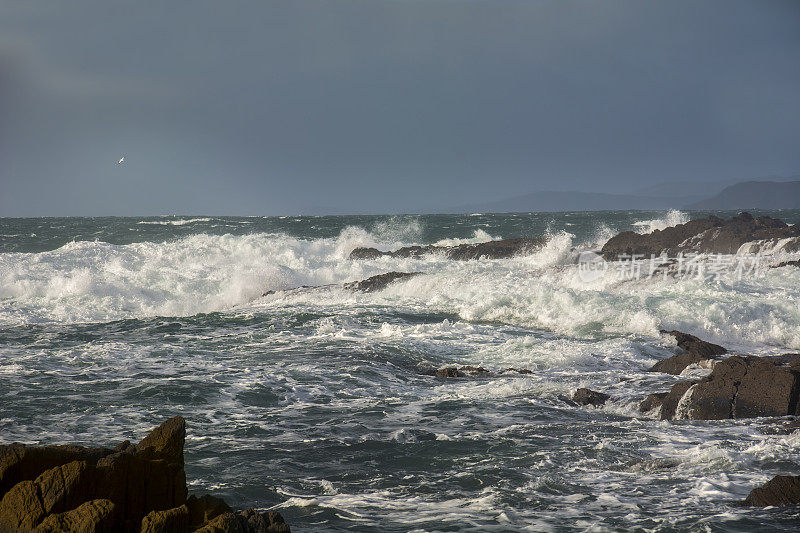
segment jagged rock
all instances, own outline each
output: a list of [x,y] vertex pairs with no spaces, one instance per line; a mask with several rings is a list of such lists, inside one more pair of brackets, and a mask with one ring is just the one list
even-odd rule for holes
[[459,371],[463,373],[464,372],[471,373],[469,374],[480,376],[486,376],[491,374],[492,372],[486,368],[479,366],[475,366],[467,365],[458,368]]
[[660,411],[659,415],[661,420],[669,420],[674,418],[680,401],[687,391],[690,388],[698,382],[696,381],[685,381],[676,383],[667,393],[655,393],[648,396],[641,402],[639,407],[641,412],[646,412],[660,407]]
[[[794,415],[800,414],[800,355],[788,355],[775,357],[733,356],[716,364],[710,375],[696,382],[682,382],[674,385],[661,404],[661,419],[684,418],[702,420]],[[641,408],[655,406],[659,401],[651,395],[642,402]],[[681,409],[676,409],[680,402]]]
[[187,499],[186,506],[190,515],[190,524],[198,526],[210,521],[223,513],[234,511],[221,499],[207,494],[200,497],[192,495]]
[[521,369],[510,367],[506,369],[501,371],[501,373],[507,373],[512,372],[521,374],[525,375],[529,374],[533,374],[533,371],[532,371],[528,369]]
[[399,258],[417,258],[430,253],[443,253],[448,259],[467,260],[484,258],[489,259],[503,259],[541,248],[547,242],[543,239],[537,238],[517,238],[515,239],[506,239],[474,244],[464,244],[452,246],[441,246],[433,245],[404,247],[394,251],[385,252],[372,248],[355,248],[348,257],[352,259],[374,259],[384,256]]
[[86,497],[91,493],[88,476],[89,465],[84,461],[74,461],[64,465],[60,465],[44,472],[33,481],[26,480],[15,485],[5,494],[0,502],[0,531],[21,531],[32,530],[49,514],[65,512],[76,507],[88,499],[95,499]]
[[143,518],[141,524],[140,533],[168,533],[189,530],[190,524],[190,519],[189,510],[185,504],[179,507],[160,511],[152,511]]
[[455,367],[448,367],[444,368],[436,370],[436,377],[443,378],[456,378],[465,376]]
[[195,533],[290,533],[290,528],[284,521],[281,515],[276,512],[269,512],[259,513],[253,509],[249,509],[236,513],[229,512],[221,514],[214,519],[195,531]]
[[406,279],[422,273],[420,272],[409,272],[411,273],[393,271],[386,273],[372,276],[364,280],[347,283],[344,284],[344,288],[351,290],[356,290],[366,292],[371,292],[383,289],[391,283],[400,279]]
[[[669,257],[675,257],[681,253],[735,254],[744,244],[765,241],[776,243],[782,239],[800,237],[800,225],[789,226],[783,221],[766,216],[754,217],[748,213],[744,212],[727,220],[712,216],[644,234],[628,231],[620,233],[606,242],[600,253],[607,261],[637,255],[645,257],[665,255]],[[785,250],[795,249],[792,245]]]
[[785,261],[772,266],[772,268],[779,268],[785,266],[792,266],[800,268],[800,260],[795,260],[793,261]]
[[115,505],[108,499],[99,499],[87,502],[70,511],[47,516],[36,529],[36,533],[52,533],[75,532],[98,533],[108,533],[113,532],[113,515],[115,511]]
[[591,390],[587,388],[578,388],[572,397],[572,401],[580,405],[592,405],[596,407],[602,406],[611,397],[607,394]]
[[763,485],[752,490],[745,500],[739,503],[740,506],[793,506],[800,505],[800,476],[795,476],[777,475]]
[[88,448],[80,446],[66,445],[58,445],[38,447],[15,444],[0,446],[0,496],[5,493],[13,486],[21,481],[35,479],[45,471],[60,465],[75,461],[86,461],[93,464],[99,459],[114,452],[114,450],[107,448]]
[[159,457],[183,465],[183,449],[185,438],[185,421],[180,415],[167,420],[155,429],[136,445],[136,452],[140,454],[146,454],[150,456]]
[[[0,479],[4,488],[0,494],[0,531],[148,531],[187,532],[232,511],[222,500],[209,496],[187,498],[183,453],[185,434],[185,420],[175,416],[156,428],[135,447],[126,441],[113,449],[70,446],[33,447],[16,444],[0,447]],[[221,531],[288,531],[288,527],[270,513],[256,518],[250,513],[236,516],[235,529]]]
[[721,346],[704,341],[692,335],[681,332],[676,330],[670,331],[661,330],[661,333],[671,335],[675,337],[678,345],[684,352],[662,360],[656,363],[649,371],[661,372],[678,375],[688,366],[696,363],[701,364],[720,355],[726,354],[727,350]]

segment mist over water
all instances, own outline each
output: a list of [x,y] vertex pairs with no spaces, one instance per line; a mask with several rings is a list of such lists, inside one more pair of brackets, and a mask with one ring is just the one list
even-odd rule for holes
[[[798,520],[790,511],[734,508],[730,505],[776,473],[797,473],[799,435],[765,435],[758,421],[660,422],[637,412],[638,402],[649,393],[667,389],[678,377],[644,372],[657,360],[674,354],[674,341],[659,335],[659,329],[680,329],[744,353],[773,354],[800,351],[800,268],[783,267],[738,280],[581,278],[576,262],[581,251],[595,250],[620,230],[648,232],[709,214],[671,211],[531,214],[311,217],[204,217],[0,219],[0,441],[104,443],[137,438],[165,417],[181,413],[187,420],[187,475],[193,492],[213,491],[236,505],[279,509],[296,531],[525,531],[644,530],[794,531]],[[417,259],[348,260],[349,252],[362,245],[387,250],[414,244],[456,244],[514,237],[547,237],[548,245],[534,253],[505,260],[452,261],[436,253]],[[532,373],[444,381],[425,374],[429,368],[478,364],[496,372],[510,367],[531,369]],[[348,292],[341,284],[390,271],[423,272],[374,293]],[[613,397],[604,409],[573,407],[560,400],[582,386],[606,392]],[[793,224],[800,219],[800,210],[765,213]]]

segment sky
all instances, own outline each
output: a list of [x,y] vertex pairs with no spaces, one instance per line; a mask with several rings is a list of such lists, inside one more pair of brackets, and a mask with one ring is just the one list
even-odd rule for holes
[[800,174],[800,2],[763,0],[650,1],[442,0],[340,0],[123,2],[114,0],[36,1],[0,0],[0,216],[211,214],[272,215],[331,212],[343,213],[420,212],[550,190],[629,193],[665,181],[714,181]]

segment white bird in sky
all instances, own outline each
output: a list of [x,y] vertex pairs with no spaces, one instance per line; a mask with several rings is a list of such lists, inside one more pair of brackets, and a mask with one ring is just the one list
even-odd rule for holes
[[125,160],[125,159],[124,155],[117,163],[118,165],[122,164]]

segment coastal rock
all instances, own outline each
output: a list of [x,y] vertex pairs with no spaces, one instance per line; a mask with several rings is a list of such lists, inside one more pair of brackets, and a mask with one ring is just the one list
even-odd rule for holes
[[701,340],[697,337],[676,330],[670,331],[661,330],[661,333],[671,335],[676,338],[678,345],[684,352],[662,360],[658,362],[648,370],[655,372],[661,372],[678,375],[689,365],[697,363],[703,363],[720,355],[726,354],[727,350],[721,346]]
[[[779,357],[732,356],[716,364],[710,375],[696,382],[682,382],[675,385],[661,402],[661,419],[685,418],[700,420],[796,415],[800,413],[800,355],[788,355]],[[644,411],[658,404],[658,399],[650,395],[640,406]]]
[[[0,447],[0,479],[3,489],[0,493],[0,531],[145,531],[152,533],[159,531],[190,531],[204,526],[221,515],[233,512],[222,500],[209,496],[187,498],[183,451],[185,436],[185,420],[181,417],[174,417],[161,424],[135,446],[126,441],[113,449],[70,446],[35,447],[16,444]],[[273,517],[252,518],[252,513],[237,516],[235,529],[211,529],[211,531],[289,531],[283,520]]]
[[401,272],[393,271],[387,273],[376,275],[363,280],[344,284],[344,289],[355,290],[365,292],[371,292],[383,289],[391,283],[400,279],[406,279],[421,274],[421,272]]
[[607,394],[591,390],[587,388],[578,388],[572,397],[572,401],[580,405],[591,405],[597,407],[604,405],[606,401],[611,397]]
[[[748,213],[744,212],[727,220],[714,216],[695,220],[646,234],[641,234],[631,231],[622,232],[605,243],[600,254],[607,260],[629,258],[633,255],[645,257],[665,255],[669,257],[676,257],[679,253],[735,254],[745,243],[761,243],[757,248],[768,245],[774,245],[786,239],[792,240],[783,242],[781,250],[792,251],[800,244],[800,225],[789,226],[783,221],[766,216],[754,217]],[[758,251],[751,248],[750,252]]]
[[72,510],[47,516],[36,528],[36,533],[52,533],[75,532],[100,533],[113,532],[113,515],[116,509],[114,504],[108,499],[99,499],[86,502]]
[[800,260],[795,260],[793,261],[785,261],[772,266],[771,268],[779,268],[785,266],[792,266],[800,268]]
[[456,378],[465,376],[455,367],[447,367],[436,370],[435,376],[439,378]]
[[196,529],[193,533],[290,533],[290,528],[284,521],[281,515],[276,512],[269,512],[259,513],[253,509],[249,509],[236,513],[228,512],[218,516],[200,528]]
[[739,503],[739,506],[795,506],[800,505],[800,476],[795,476],[777,475],[763,485],[752,490],[745,500]]
[[689,389],[698,382],[695,381],[685,381],[676,383],[667,393],[656,393],[648,395],[640,404],[639,409],[643,412],[647,412],[660,407],[659,415],[661,420],[670,420],[674,418],[680,401]]
[[349,259],[374,259],[385,256],[396,258],[418,258],[426,254],[435,253],[443,253],[447,258],[456,260],[489,259],[502,259],[509,258],[522,253],[526,253],[540,248],[547,242],[542,238],[517,238],[515,239],[506,239],[474,244],[465,244],[450,246],[441,246],[433,245],[404,247],[394,251],[381,251],[374,248],[356,248],[349,255]]

